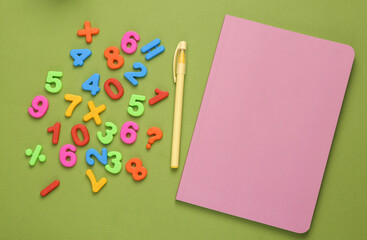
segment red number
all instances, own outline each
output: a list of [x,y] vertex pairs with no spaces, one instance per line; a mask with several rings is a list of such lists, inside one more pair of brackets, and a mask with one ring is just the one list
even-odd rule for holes
[[[72,137],[76,145],[80,146],[84,146],[88,143],[90,139],[88,129],[82,124],[78,124],[74,126],[71,131]],[[81,131],[83,135],[83,141],[80,140],[77,134],[77,130],[81,130]]]
[[59,139],[59,137],[61,125],[59,122],[57,122],[52,126],[50,127],[46,130],[50,133],[53,132],[52,143],[56,145],[58,143]]
[[[106,81],[104,84],[104,88],[106,92],[109,96],[111,98],[115,100],[116,100],[122,97],[124,93],[124,89],[121,84],[117,79],[111,78],[107,80]],[[117,90],[119,92],[116,94],[112,91],[110,85],[113,84]]]

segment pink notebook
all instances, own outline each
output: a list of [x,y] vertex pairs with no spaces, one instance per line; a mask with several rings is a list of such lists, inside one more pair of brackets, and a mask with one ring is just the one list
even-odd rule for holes
[[321,39],[238,18],[226,15],[224,21],[188,154],[176,199],[182,201],[298,233],[304,233],[309,229],[342,104],[354,58],[354,51],[350,46]]

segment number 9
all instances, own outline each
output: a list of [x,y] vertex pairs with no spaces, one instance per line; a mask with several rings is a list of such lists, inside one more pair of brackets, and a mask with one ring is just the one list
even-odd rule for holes
[[29,107],[28,110],[29,114],[33,117],[35,118],[39,118],[43,117],[46,113],[48,109],[49,105],[47,98],[41,95],[37,95],[32,101],[32,107]]
[[[121,44],[121,48],[125,53],[130,54],[134,53],[137,49],[137,43],[140,39],[140,37],[136,32],[130,31],[128,32],[126,32],[122,38]],[[130,47],[127,46],[130,44]]]

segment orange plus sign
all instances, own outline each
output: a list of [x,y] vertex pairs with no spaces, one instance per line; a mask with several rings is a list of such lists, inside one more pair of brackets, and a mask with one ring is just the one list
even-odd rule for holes
[[87,43],[91,43],[92,41],[92,35],[94,35],[99,33],[99,29],[97,28],[91,28],[91,23],[89,21],[85,21],[84,25],[85,29],[82,29],[78,30],[77,35],[80,36],[86,36],[86,39]]
[[90,110],[90,112],[83,117],[83,120],[86,122],[92,119],[92,117],[97,125],[101,125],[102,122],[100,116],[98,115],[104,111],[105,111],[106,107],[104,104],[101,105],[96,108],[94,103],[93,101],[89,101],[88,104],[88,106]]

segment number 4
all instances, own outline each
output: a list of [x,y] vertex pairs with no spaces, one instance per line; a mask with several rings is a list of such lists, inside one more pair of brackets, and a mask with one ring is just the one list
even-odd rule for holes
[[[130,105],[127,110],[130,115],[136,117],[137,117],[141,116],[144,112],[144,105],[140,102],[144,102],[146,99],[146,97],[141,95],[132,95],[130,101],[129,100],[129,105]],[[136,107],[136,111],[135,112],[133,107]]]
[[95,96],[100,90],[99,85],[100,75],[96,73],[95,73],[82,84],[82,89],[86,91],[90,91],[93,96]]

